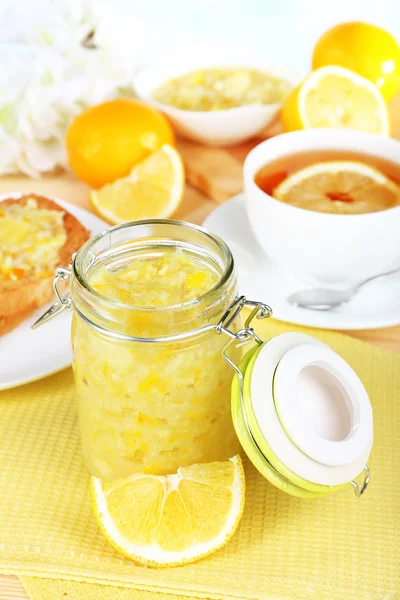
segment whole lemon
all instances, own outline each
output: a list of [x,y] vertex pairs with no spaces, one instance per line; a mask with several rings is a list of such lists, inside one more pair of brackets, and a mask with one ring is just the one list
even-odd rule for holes
[[335,26],[328,30],[317,42],[314,49],[312,59],[312,68],[316,69],[328,65],[335,65],[347,68],[367,78],[377,85],[386,101],[391,100],[400,88],[400,48],[395,38],[387,31],[377,26],[361,22],[347,22]]
[[86,109],[71,122],[66,134],[66,146],[70,167],[77,177],[92,187],[97,188],[129,174],[135,164],[141,161],[164,144],[174,144],[175,140],[171,126],[163,114],[139,101],[132,99],[115,99]]

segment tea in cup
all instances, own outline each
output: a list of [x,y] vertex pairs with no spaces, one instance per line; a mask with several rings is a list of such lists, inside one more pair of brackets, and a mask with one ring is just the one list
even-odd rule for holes
[[267,164],[258,171],[254,178],[257,185],[265,192],[275,198],[290,205],[312,211],[336,214],[362,214],[380,211],[400,205],[400,168],[395,163],[369,154],[343,151],[322,151],[302,152],[279,158]]
[[274,262],[297,277],[314,284],[334,289],[346,288],[400,266],[400,142],[373,134],[347,130],[332,130],[314,129],[284,134],[263,142],[248,154],[244,167],[246,207],[251,225],[259,244]]

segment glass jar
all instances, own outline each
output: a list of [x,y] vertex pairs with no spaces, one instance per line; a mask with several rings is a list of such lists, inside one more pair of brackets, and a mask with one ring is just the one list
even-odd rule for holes
[[[105,480],[114,480],[138,472],[161,474],[173,473],[181,466],[227,459],[239,451],[239,446],[232,423],[230,406],[231,368],[220,354],[226,339],[209,326],[219,322],[236,297],[237,288],[232,256],[229,249],[223,241],[192,225],[170,221],[149,221],[118,226],[89,240],[78,252],[73,262],[71,278],[71,297],[74,310],[72,330],[73,367],[77,393],[83,454],[90,473]],[[215,285],[200,296],[172,306],[147,306],[141,301],[140,306],[129,305],[101,294],[90,285],[92,274],[105,267],[110,274],[139,259],[142,266],[151,258],[166,256],[179,249],[218,275]],[[240,327],[238,316],[229,327],[234,331]]]
[[[90,473],[104,480],[112,481],[140,472],[162,475],[176,472],[179,467],[196,463],[227,460],[242,449],[262,475],[281,490],[299,498],[317,498],[340,489],[349,481],[358,497],[366,491],[370,478],[367,462],[373,441],[372,412],[367,393],[351,367],[322,343],[308,335],[288,332],[263,341],[252,327],[252,320],[270,317],[272,312],[268,305],[237,296],[236,280],[231,252],[224,242],[201,228],[183,222],[153,220],[121,225],[92,238],[78,251],[69,268],[59,267],[53,282],[58,301],[32,327],[37,327],[66,309],[73,308],[72,336],[74,373],[77,392],[83,453]],[[327,371],[332,402],[327,404],[325,394],[317,384],[312,405],[333,406],[337,400],[335,390],[344,388],[353,405],[352,414],[359,416],[351,435],[342,440],[318,438],[308,418],[294,417],[292,403],[299,410],[299,372],[312,366]],[[59,281],[70,279],[70,294],[62,295]],[[252,309],[242,327],[240,314],[244,307]],[[333,421],[329,413],[320,417],[324,427]],[[361,486],[354,479],[362,470],[365,477]],[[243,345],[249,348],[241,359]],[[332,386],[331,375],[338,384]]]

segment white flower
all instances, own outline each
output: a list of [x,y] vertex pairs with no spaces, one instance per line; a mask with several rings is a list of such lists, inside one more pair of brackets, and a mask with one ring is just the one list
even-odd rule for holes
[[137,64],[138,42],[142,33],[140,25],[134,20],[118,13],[110,5],[94,0],[37,0],[31,3],[14,0],[3,13],[0,23],[0,60],[2,67],[0,71],[0,174],[22,172],[33,177],[59,166],[67,168],[64,144],[65,130],[72,119],[86,107],[123,95],[132,94],[131,82]]

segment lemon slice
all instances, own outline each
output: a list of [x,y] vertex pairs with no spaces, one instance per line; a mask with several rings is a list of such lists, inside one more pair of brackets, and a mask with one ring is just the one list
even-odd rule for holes
[[129,176],[119,179],[112,183],[106,185],[99,190],[90,192],[90,201],[97,213],[107,221],[114,224],[149,218],[168,218],[175,212],[182,198],[184,186],[184,169],[181,157],[175,148],[169,145],[164,145],[161,149],[155,152],[134,167]]
[[378,170],[361,162],[353,161],[334,161],[314,164],[298,171],[289,176],[273,190],[273,196],[277,199],[288,204],[313,211],[343,214],[357,214],[374,212],[386,209],[400,204],[400,186],[395,183]]
[[347,69],[337,66],[327,66],[313,71],[290,95],[282,108],[282,120],[285,131],[312,128],[346,128],[376,133],[388,136],[390,131],[388,111],[384,100],[377,86],[367,79]]
[[92,502],[95,515],[103,534],[113,547],[128,557],[142,564],[158,567],[181,565],[192,562],[216,551],[228,542],[237,528],[244,508],[245,486],[244,472],[240,457],[236,456],[228,461],[194,465],[190,467],[180,468],[176,474],[164,476],[137,474],[107,485],[92,476],[91,483]]

